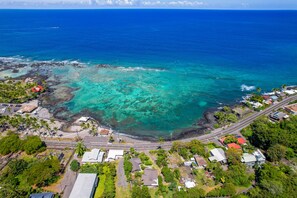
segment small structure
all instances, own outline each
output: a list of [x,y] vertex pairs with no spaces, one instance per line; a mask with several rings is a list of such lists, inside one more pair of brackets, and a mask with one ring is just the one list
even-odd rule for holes
[[214,148],[216,149],[212,149],[210,152],[212,156],[208,158],[211,162],[214,161],[216,161],[222,163],[227,163],[227,159],[224,151],[222,148]]
[[294,115],[297,115],[297,103],[296,103],[294,104],[293,104],[285,106],[285,110]]
[[39,93],[43,91],[44,90],[43,86],[39,85],[34,87],[30,90],[35,93]]
[[54,193],[50,192],[46,192],[44,193],[37,193],[31,194],[29,198],[54,198]]
[[195,182],[191,181],[186,181],[185,183],[185,187],[189,189],[190,188],[192,188],[196,186]]
[[231,144],[227,144],[227,148],[240,149],[241,149],[241,146],[235,143],[229,143]]
[[22,106],[18,111],[18,113],[22,114],[25,113],[32,113],[36,108],[37,110],[38,106],[27,104],[26,104],[22,105]]
[[139,171],[141,170],[140,166],[141,164],[141,160],[138,158],[131,158],[130,161],[132,164],[132,172]]
[[103,162],[103,158],[105,153],[101,151],[98,149],[93,149],[89,152],[85,152],[83,156],[82,161],[83,165],[85,163],[101,163]]
[[270,97],[273,101],[277,101],[278,99],[278,97],[274,95]]
[[78,119],[77,122],[79,123],[83,123],[87,122],[90,118],[91,117],[82,117]]
[[249,113],[250,113],[253,111],[248,108],[242,107],[236,107],[232,109],[232,112],[237,115],[237,116],[241,118]]
[[123,157],[124,153],[124,150],[109,150],[108,155],[106,161],[113,161]]
[[189,167],[192,165],[193,161],[185,161],[184,164],[184,166]]
[[94,193],[98,183],[98,179],[97,174],[89,173],[79,173],[76,180],[71,192],[69,198],[92,198],[94,197]]
[[270,117],[272,120],[281,121],[288,118],[289,116],[286,114],[282,112],[273,112],[275,113],[271,113],[270,116]]
[[158,186],[158,174],[157,170],[153,169],[149,169],[147,167],[144,171],[144,174],[142,176],[143,185],[148,186]]
[[207,164],[206,160],[202,157],[197,155],[195,155],[194,158],[196,163],[199,169],[200,168],[203,169],[201,168],[206,168]]
[[99,132],[100,135],[103,136],[108,136],[110,133],[111,132],[107,129],[101,129]]
[[286,90],[283,92],[289,95],[295,95],[293,94],[297,93],[297,91],[295,90]]

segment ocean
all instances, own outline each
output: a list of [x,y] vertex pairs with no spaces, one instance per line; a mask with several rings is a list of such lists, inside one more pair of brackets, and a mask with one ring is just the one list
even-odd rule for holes
[[[0,10],[0,56],[25,61],[76,61],[86,66],[82,68],[70,67],[51,67],[52,74],[61,79],[64,85],[75,89],[74,98],[57,106],[67,108],[68,114],[73,115],[87,111],[97,116],[101,123],[127,134],[139,136],[167,137],[190,128],[197,128],[196,123],[207,109],[235,103],[244,95],[253,91],[257,86],[268,91],[283,84],[292,85],[297,83],[297,11],[240,11],[206,10],[131,10]],[[109,67],[99,67],[98,64],[107,64]]]

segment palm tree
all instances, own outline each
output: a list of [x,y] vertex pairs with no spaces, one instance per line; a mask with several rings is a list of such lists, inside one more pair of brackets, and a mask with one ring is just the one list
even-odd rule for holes
[[86,150],[86,148],[84,144],[80,141],[80,142],[77,143],[76,148],[76,152],[79,157],[83,156],[83,155]]
[[283,90],[286,90],[287,86],[286,84],[283,84],[282,87]]
[[259,93],[263,90],[259,87],[256,88],[258,89],[256,89],[258,93]]

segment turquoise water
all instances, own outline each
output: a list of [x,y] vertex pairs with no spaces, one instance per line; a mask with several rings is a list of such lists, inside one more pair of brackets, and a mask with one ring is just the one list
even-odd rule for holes
[[[1,10],[0,15],[0,56],[8,57],[18,55],[31,60],[75,60],[85,63],[85,67],[81,68],[67,66],[50,68],[53,74],[66,85],[77,89],[72,100],[56,107],[67,107],[70,114],[77,114],[86,110],[90,112],[103,123],[128,134],[143,136],[168,136],[174,132],[178,132],[191,128],[198,128],[194,125],[207,109],[235,102],[258,86],[265,90],[270,90],[274,87],[279,87],[283,84],[297,84],[297,12],[293,11],[209,11],[187,10],[103,10],[73,11],[17,11],[13,10],[7,11]],[[95,66],[100,63],[109,64],[106,68]],[[251,90],[242,89],[242,85],[247,85]]]

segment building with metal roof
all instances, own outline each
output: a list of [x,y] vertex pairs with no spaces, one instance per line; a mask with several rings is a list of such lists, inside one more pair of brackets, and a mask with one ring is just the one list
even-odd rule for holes
[[79,173],[74,185],[70,195],[69,198],[93,198],[94,196],[95,190],[98,184],[98,179],[97,174],[91,173]]

